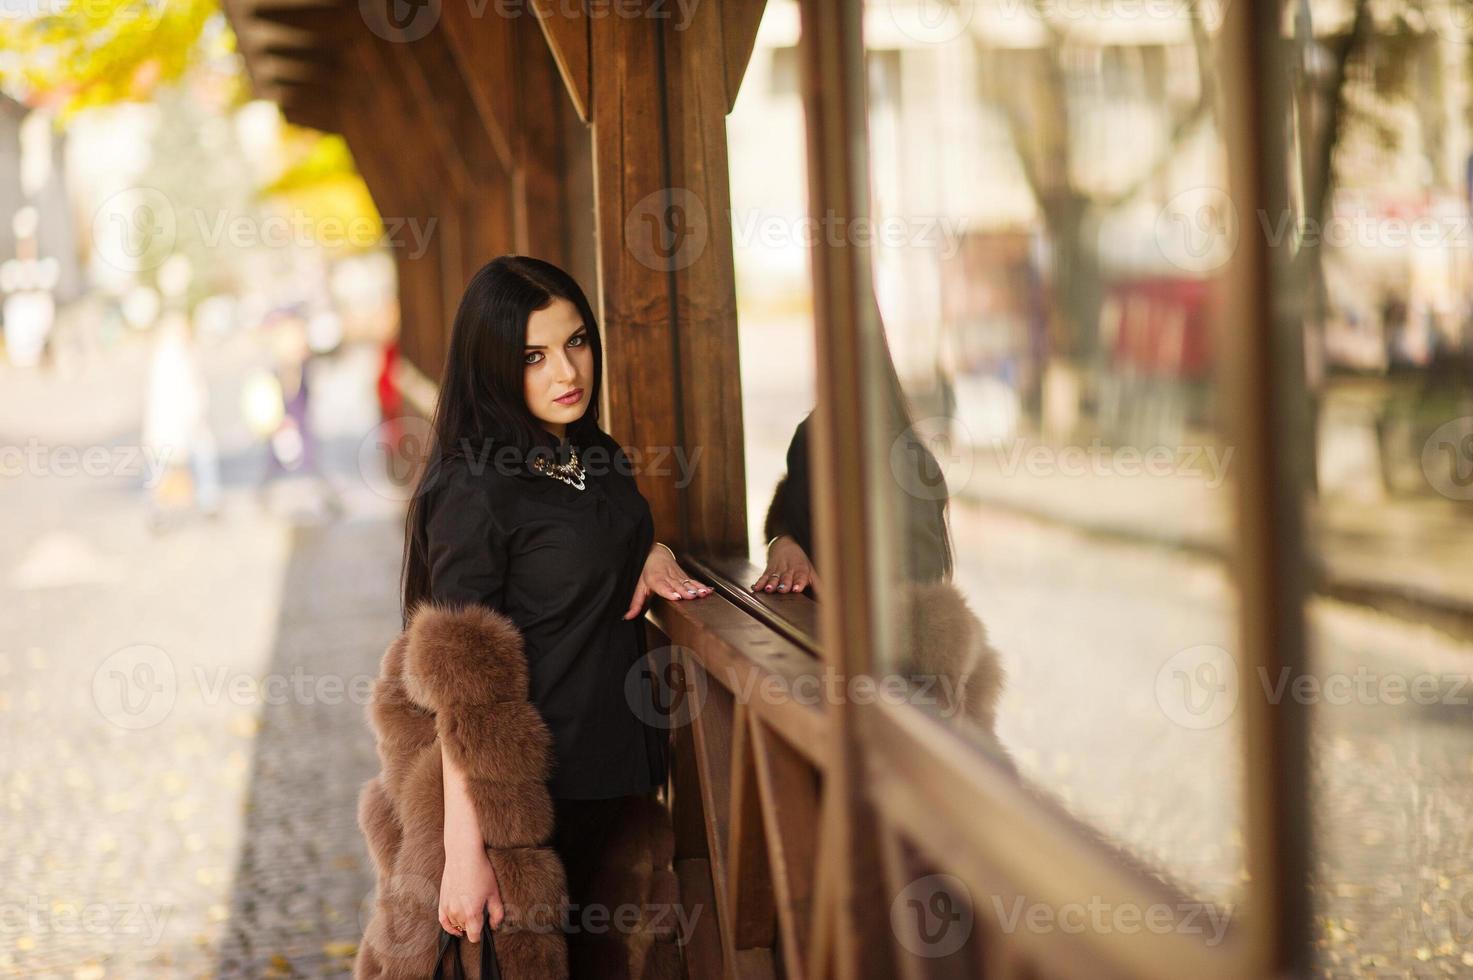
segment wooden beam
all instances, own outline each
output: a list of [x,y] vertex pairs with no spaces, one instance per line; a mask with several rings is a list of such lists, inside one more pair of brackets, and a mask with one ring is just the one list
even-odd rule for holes
[[470,276],[483,265],[498,256],[516,251],[512,221],[511,185],[508,180],[496,184],[479,186],[475,195],[464,206],[466,228],[462,240],[465,259],[464,266],[464,278],[467,282]]
[[765,801],[760,798],[749,706],[739,698],[736,702],[732,734],[731,822],[728,849],[728,890],[725,899],[732,911],[734,945],[738,951],[760,947],[771,953],[777,932],[777,911],[774,905],[772,870],[768,858],[769,849],[763,819]]
[[583,282],[590,295],[596,293],[596,265],[592,252],[593,177],[590,166],[591,136],[569,96],[540,28],[531,18],[514,19],[515,72],[517,81],[514,151],[514,224],[518,250],[555,262]]
[[[414,110],[394,65],[382,57],[381,40],[365,33],[344,51],[345,65],[360,78],[370,81],[355,90],[355,98],[343,100],[343,111],[353,113],[355,156],[360,145],[393,173],[398,195],[386,217],[416,218],[431,237],[431,247],[422,255],[410,256],[403,247],[393,249],[399,281],[405,353],[428,378],[439,380],[453,309],[446,310],[444,261],[451,246],[430,222],[437,226],[454,201],[439,150],[424,132],[426,120]],[[456,255],[452,260],[458,268],[462,259]]]
[[[1299,976],[1316,968],[1312,944],[1319,931],[1310,884],[1313,875],[1309,748],[1310,708],[1300,699],[1258,697],[1258,677],[1300,676],[1311,670],[1305,601],[1314,581],[1306,562],[1303,492],[1311,483],[1306,464],[1313,403],[1306,389],[1302,324],[1296,312],[1310,302],[1306,277],[1294,275],[1288,249],[1270,247],[1258,234],[1244,233],[1216,286],[1222,309],[1216,325],[1224,340],[1215,364],[1225,407],[1223,443],[1240,447],[1233,481],[1237,538],[1232,565],[1237,588],[1238,656],[1243,746],[1238,752],[1245,764],[1243,818],[1248,878],[1245,899],[1251,975]],[[1230,199],[1242,215],[1287,214],[1292,206],[1284,177],[1288,148],[1277,118],[1297,84],[1280,50],[1282,24],[1274,7],[1249,4],[1225,12],[1218,42],[1225,68],[1222,130],[1228,153]]]
[[[519,55],[515,42],[520,27],[532,28],[532,18],[521,16],[512,18],[476,16],[467,2],[452,2],[441,5],[441,30],[430,32],[440,37],[462,80],[465,93],[471,100],[494,156],[504,172],[511,175],[515,166],[512,147],[517,119],[517,74],[514,67]],[[538,48],[545,54],[545,43],[539,34],[534,38]]]
[[828,765],[827,708],[821,698],[803,693],[823,690],[822,665],[802,649],[755,619],[745,610],[716,596],[698,603],[657,599],[648,614],[651,623],[704,668],[705,676],[733,692],[764,691],[764,696],[748,700],[752,711],[819,770]]
[[262,57],[269,59],[279,59],[293,63],[307,65],[326,73],[340,75],[342,68],[341,61],[335,49],[318,47],[314,45],[299,45],[295,43],[284,43],[278,40],[264,42],[254,51]]
[[759,718],[752,714],[749,719],[749,736],[758,781],[761,815],[764,822],[778,919],[781,928],[785,970],[790,980],[801,980],[806,974],[805,953],[809,948],[816,884],[820,806],[820,786],[816,770],[793,748],[769,730]]
[[[587,124],[593,120],[594,31],[590,20],[580,3],[576,7],[558,0],[533,0],[533,7],[547,44],[554,57],[557,67],[580,118]],[[599,19],[603,21],[626,21],[624,17],[608,16]],[[652,25],[646,20],[642,25],[647,31]]]
[[[869,507],[883,488],[869,484],[873,424],[867,408],[868,372],[882,343],[867,251],[849,242],[811,249],[817,368],[817,402],[810,448],[818,567],[825,568],[825,596],[819,607],[826,664],[846,678],[876,671],[877,611],[887,597],[872,593],[874,563],[894,560],[874,537]],[[810,216],[821,222],[862,220],[868,215],[869,179],[867,167],[865,85],[861,23],[863,8],[847,0],[806,0],[800,6],[802,39],[799,54],[804,105]],[[830,846],[831,934],[817,941],[833,943],[833,974],[841,980],[880,979],[889,975],[890,948],[887,906],[873,901],[869,887],[883,875],[872,844],[878,833],[872,802],[867,798],[857,733],[858,705],[839,697],[830,712],[830,766],[825,775],[823,838]]]
[[674,281],[675,381],[680,397],[681,443],[689,453],[702,452],[685,495],[687,546],[708,555],[746,554],[748,546],[745,458],[726,123],[729,101],[726,76],[720,59],[711,56],[723,47],[722,5],[697,3],[683,31],[659,20],[663,37],[670,168],[668,211],[662,216],[670,239],[664,252]]
[[409,49],[412,44],[387,40],[372,32],[364,32],[361,44],[369,52],[385,84],[381,87],[388,96],[387,101],[397,107],[396,118],[413,133],[421,152],[437,160],[437,168],[456,192],[463,195],[468,192],[471,178],[465,157],[460,151],[450,130],[447,113],[440,102],[441,94],[434,89]]
[[300,6],[290,5],[265,5],[257,3],[251,8],[250,19],[306,32],[317,36],[324,45],[336,44],[345,38],[353,28],[352,15],[346,7],[337,3],[320,3]]
[[[716,908],[724,958],[730,973],[735,973],[736,952],[730,908],[725,900],[729,892],[728,842],[730,821],[731,755],[734,698],[724,687],[707,682],[704,706],[692,714],[691,725],[707,832],[712,888],[717,899]],[[692,672],[703,668],[682,649],[678,654],[686,670]]]
[[675,869],[680,886],[681,904],[687,908],[699,909],[701,913],[695,920],[692,936],[685,947],[685,962],[689,980],[727,980],[722,963],[719,929],[716,915],[711,911],[716,908],[709,862],[705,859],[688,858],[675,862]]
[[341,120],[336,108],[337,101],[330,90],[304,85],[278,85],[273,88],[274,93],[270,98],[277,103],[284,117],[294,125],[308,127],[322,132],[341,133]]
[[766,0],[720,0],[721,39],[726,95],[726,111],[730,112],[734,106],[744,76],[754,50],[759,26],[766,7]]
[[[1186,908],[1196,904],[1193,897],[1156,878],[1147,865],[1099,832],[1090,832],[1062,807],[995,761],[985,759],[967,735],[908,704],[888,704],[881,698],[862,715],[860,738],[865,748],[862,778],[872,784],[872,796],[884,812],[884,819],[910,838],[942,872],[958,875],[976,895],[995,895],[1007,901],[1021,895],[1037,905],[1058,909],[1105,895],[1117,909]],[[1298,976],[1257,971],[1242,957],[1247,943],[1236,918],[1220,944],[1211,945],[1202,934],[1180,929],[1165,930],[1146,938],[1116,930],[1087,934],[1018,929],[1013,937],[1041,975],[1078,978],[1131,977],[1141,980],[1227,980],[1247,977]],[[996,922],[996,910],[985,907],[975,910]]]
[[[665,167],[666,136],[662,118],[663,86],[659,68],[660,42],[654,21],[610,16],[593,20],[593,64],[599,82],[593,93],[593,159],[597,217],[599,306],[606,354],[606,430],[645,459],[686,446],[673,354],[674,329],[664,225],[668,218],[669,179]],[[672,475],[647,472],[641,466],[634,475],[651,508],[658,540],[684,545],[686,534],[681,498]]]

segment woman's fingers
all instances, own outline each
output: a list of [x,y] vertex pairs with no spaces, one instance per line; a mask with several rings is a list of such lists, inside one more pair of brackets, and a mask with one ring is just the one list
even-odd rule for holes
[[801,592],[811,584],[818,589],[819,581],[811,566],[806,564],[784,565],[767,569],[751,586],[752,591],[759,591],[783,593]]
[[639,615],[642,610],[649,591],[642,579],[636,585],[631,605],[624,615],[624,619],[632,619]]
[[498,894],[489,899],[487,906],[488,907],[490,923],[493,930],[499,928],[505,917],[505,912],[504,905]]
[[442,907],[439,912],[439,920],[441,925],[444,930],[453,934],[459,935],[459,929],[453,925],[447,910]]
[[479,914],[469,917],[465,925],[465,938],[472,943],[477,943],[481,941],[482,921],[482,917]]
[[685,596],[699,597],[709,593],[711,589],[702,583],[687,576],[684,570],[677,565],[675,571],[675,575],[671,576],[673,585]]
[[664,597],[676,600],[700,598],[713,593],[714,589],[694,579],[681,578],[666,576],[656,584],[656,590]]

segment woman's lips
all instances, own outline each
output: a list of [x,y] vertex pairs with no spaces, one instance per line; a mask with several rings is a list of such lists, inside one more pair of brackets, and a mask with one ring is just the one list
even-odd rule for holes
[[583,389],[578,388],[561,397],[554,399],[559,403],[567,405],[574,404],[580,401],[583,395]]

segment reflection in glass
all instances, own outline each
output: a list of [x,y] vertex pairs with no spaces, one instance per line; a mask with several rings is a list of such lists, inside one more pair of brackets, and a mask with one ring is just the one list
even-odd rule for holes
[[1264,234],[1284,227],[1283,249],[1302,308],[1311,422],[1301,433],[1309,480],[1310,561],[1321,570],[1322,593],[1309,607],[1310,657],[1299,695],[1309,704],[1317,947],[1323,974],[1464,976],[1473,968],[1473,848],[1469,848],[1469,800],[1473,798],[1473,685],[1468,681],[1473,648],[1466,610],[1473,606],[1473,491],[1473,345],[1473,244],[1470,227],[1470,27],[1460,4],[1428,11],[1435,16],[1416,22],[1419,4],[1305,6],[1293,20],[1292,158],[1287,176],[1297,213],[1268,223]]
[[[1230,506],[1232,447],[1221,444],[1213,378],[1214,287],[1237,233],[1217,124],[1212,5],[1162,5],[1144,18],[1113,17],[1109,5],[977,3],[969,17],[938,22],[930,5],[871,0],[865,18],[872,227],[866,245],[896,382],[877,369],[872,391],[902,414],[871,448],[887,465],[884,512],[898,559],[888,574],[889,669],[909,673],[919,655],[949,672],[953,657],[997,658],[996,676],[980,675],[978,688],[995,698],[995,729],[973,724],[983,745],[991,731],[1026,780],[1188,893],[1225,903],[1239,899],[1242,878],[1241,735],[1236,703],[1236,595],[1224,558],[1235,539]],[[948,514],[953,568],[921,591],[937,552],[927,509]],[[951,718],[959,698],[922,699],[918,707]],[[962,637],[937,640],[940,622]],[[934,460],[935,478],[911,464]]]
[[727,117],[732,228],[739,329],[749,551],[754,563],[764,561],[763,523],[774,485],[785,470],[785,451],[795,428],[814,405],[813,311],[807,247],[802,231],[807,205],[804,122],[797,72],[798,8],[794,0],[771,0],[765,5],[754,48],[733,109]]

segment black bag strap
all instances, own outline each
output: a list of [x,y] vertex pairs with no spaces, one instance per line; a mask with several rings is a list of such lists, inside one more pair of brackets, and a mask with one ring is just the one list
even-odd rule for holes
[[[489,908],[483,905],[482,954],[480,975],[480,980],[503,980],[495,948],[494,935],[489,919]],[[442,928],[436,964],[435,980],[442,980],[445,976],[444,961],[447,950],[452,951],[452,963],[451,980],[467,980],[458,947],[460,937],[453,933],[447,931]]]

